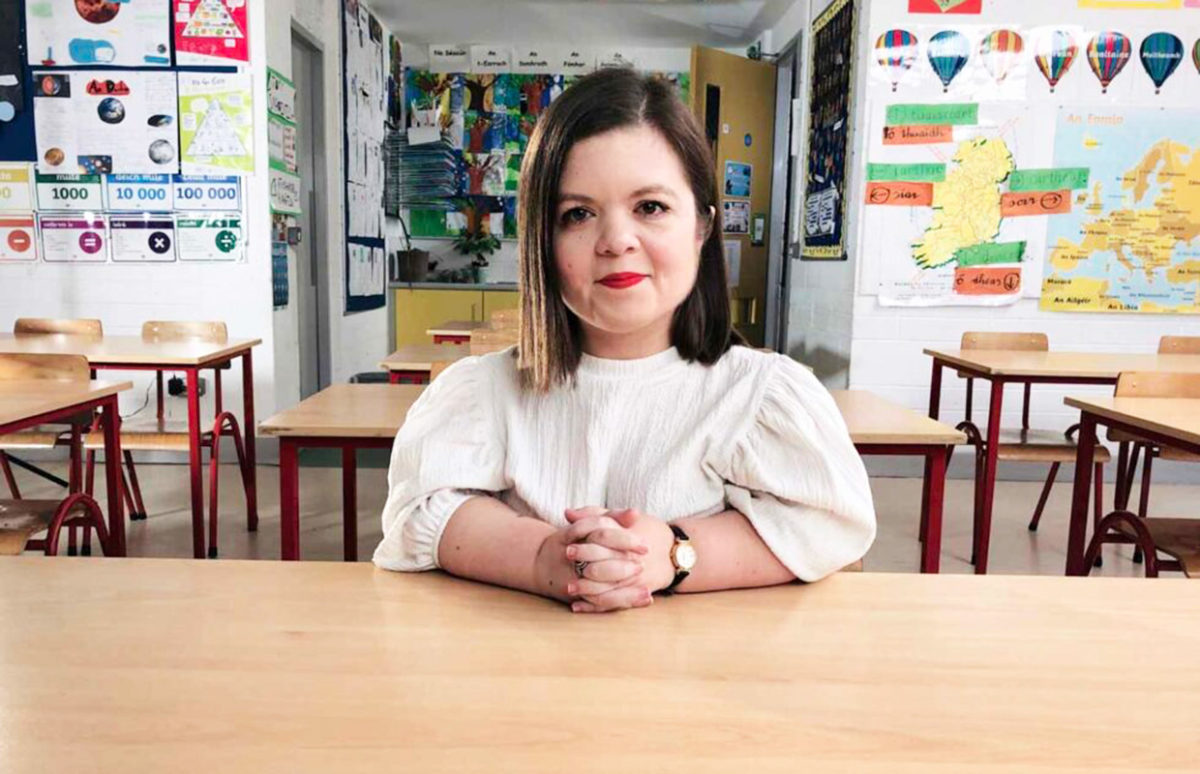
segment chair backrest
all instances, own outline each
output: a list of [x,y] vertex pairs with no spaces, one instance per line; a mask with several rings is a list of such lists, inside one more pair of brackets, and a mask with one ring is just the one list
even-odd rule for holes
[[227,342],[228,337],[225,322],[208,321],[204,322],[148,321],[142,326],[142,338],[147,341],[168,342],[197,341],[219,343]]
[[516,308],[499,310],[492,312],[489,318],[490,327],[495,330],[511,329],[515,330],[519,327],[520,310]]
[[88,381],[91,377],[91,371],[86,357],[79,355],[55,354],[17,354],[0,354],[0,380],[35,380]]
[[452,365],[454,361],[439,361],[433,363],[430,371],[429,380],[431,383],[443,372]]
[[103,336],[102,324],[99,319],[61,319],[39,318],[18,318],[14,325],[14,334],[42,334],[47,333]]
[[967,350],[1004,350],[1027,351],[1048,351],[1049,347],[1047,334],[1041,333],[1002,332],[967,332],[962,335],[960,349]]
[[1115,397],[1180,398],[1200,398],[1200,373],[1151,372],[1121,372],[1114,393]]
[[471,355],[487,354],[505,349],[518,343],[519,332],[515,329],[502,329],[498,330],[488,329],[479,329],[471,332],[469,351]]
[[1159,343],[1158,354],[1200,354],[1200,336],[1162,336]]

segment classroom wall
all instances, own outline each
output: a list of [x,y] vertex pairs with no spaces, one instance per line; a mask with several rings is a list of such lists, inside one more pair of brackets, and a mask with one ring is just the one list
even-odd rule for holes
[[[179,262],[159,265],[112,264],[0,264],[0,330],[10,331],[17,316],[101,318],[107,333],[138,335],[145,320],[226,320],[231,337],[260,338],[264,344],[254,350],[256,414],[263,419],[275,410],[275,348],[271,306],[271,287],[267,201],[267,140],[265,120],[255,124],[256,173],[243,178],[249,259],[241,264],[203,264]],[[266,5],[252,2],[248,7],[252,60],[249,66],[257,90],[265,81]],[[134,389],[121,395],[121,412],[126,415],[143,405],[154,377],[143,372],[122,372],[119,377],[134,381]],[[227,404],[241,407],[241,379],[236,370],[223,382]],[[167,411],[170,416],[186,418],[186,401],[182,398],[168,398]],[[211,388],[211,373],[205,376]]]

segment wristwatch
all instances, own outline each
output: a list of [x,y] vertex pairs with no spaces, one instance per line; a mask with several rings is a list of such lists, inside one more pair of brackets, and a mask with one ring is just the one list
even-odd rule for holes
[[674,580],[661,592],[665,595],[673,594],[675,589],[690,573],[695,567],[697,560],[697,554],[687,534],[677,525],[668,524],[674,536],[674,542],[670,551],[670,558],[675,571]]

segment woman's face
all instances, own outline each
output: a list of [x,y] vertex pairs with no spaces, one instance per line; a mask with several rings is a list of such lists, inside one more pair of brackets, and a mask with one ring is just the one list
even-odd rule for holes
[[[696,279],[700,252],[708,225],[697,216],[695,200],[679,158],[659,132],[645,125],[608,131],[575,144],[568,153],[559,186],[554,235],[554,254],[564,302],[583,324],[585,349],[593,354],[618,353],[651,354],[669,347],[672,314],[690,293]],[[631,353],[619,342],[638,340],[649,352]]]

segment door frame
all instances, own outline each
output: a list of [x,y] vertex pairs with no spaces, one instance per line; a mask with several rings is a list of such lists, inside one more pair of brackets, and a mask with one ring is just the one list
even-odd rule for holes
[[780,352],[786,352],[788,333],[791,288],[791,261],[796,251],[789,241],[792,223],[791,218],[794,209],[791,205],[795,180],[795,158],[792,154],[793,132],[803,132],[803,126],[793,126],[792,100],[797,98],[797,84],[802,83],[803,63],[801,58],[803,33],[798,33],[774,60],[777,70],[774,145],[776,150],[773,156],[767,276],[768,289],[765,325],[765,346]]

